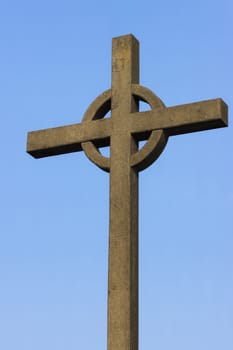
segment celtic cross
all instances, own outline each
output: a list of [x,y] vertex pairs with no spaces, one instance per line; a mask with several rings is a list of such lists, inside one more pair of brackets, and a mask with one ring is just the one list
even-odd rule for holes
[[[138,172],[151,165],[163,151],[169,136],[227,126],[227,106],[221,99],[217,99],[182,105],[167,108],[161,100],[148,89],[139,85],[139,43],[132,34],[112,39],[112,88],[101,94],[88,108],[83,118],[82,123],[54,128],[30,132],[28,135],[27,152],[35,158],[39,158],[83,150],[89,159],[102,169],[110,173],[110,221],[109,254],[108,287],[108,350],[138,350]],[[152,108],[148,111],[139,112],[139,101],[144,101]],[[110,158],[101,155],[100,147],[110,146]],[[138,143],[142,140],[148,140],[140,150]],[[111,112],[111,118],[104,118],[109,111]]]

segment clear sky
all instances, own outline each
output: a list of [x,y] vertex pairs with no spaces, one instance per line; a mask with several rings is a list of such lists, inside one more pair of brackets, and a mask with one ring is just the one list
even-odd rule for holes
[[[0,201],[1,214],[0,227],[0,350],[42,350],[106,349],[107,280],[109,188],[109,176],[96,167],[81,153],[36,160],[26,154],[26,136],[28,131],[80,122],[85,111],[94,98],[111,86],[111,37],[132,33],[141,41],[141,84],[153,90],[169,106],[220,97],[231,107],[232,97],[233,27],[232,20],[233,6],[230,0],[188,0],[100,1],[59,0],[21,1],[2,0],[0,6],[0,64],[1,168]],[[140,175],[140,349],[179,350],[233,350],[233,188],[232,125],[228,128],[220,129],[170,138],[167,146],[158,161]]]

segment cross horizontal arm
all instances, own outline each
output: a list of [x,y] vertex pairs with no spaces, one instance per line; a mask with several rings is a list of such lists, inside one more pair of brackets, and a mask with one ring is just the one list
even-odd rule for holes
[[227,117],[227,106],[222,99],[215,99],[189,104],[185,104],[167,108],[135,113],[131,117],[131,130],[138,140],[142,140],[148,137],[148,133],[152,130],[163,129],[167,134],[169,136],[217,128],[226,127],[228,122]]
[[109,117],[108,119],[96,120],[85,122],[81,124],[75,124],[66,126],[47,129],[37,131],[33,131],[28,133],[27,145],[27,152],[35,158],[39,158],[67,153],[80,151],[82,150],[81,146],[81,142],[92,141],[99,147],[103,147],[109,145],[110,140],[111,128],[111,120]]

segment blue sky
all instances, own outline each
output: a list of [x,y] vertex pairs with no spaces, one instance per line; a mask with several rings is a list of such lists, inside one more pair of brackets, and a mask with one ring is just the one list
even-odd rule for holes
[[[99,170],[81,153],[36,160],[25,153],[27,131],[80,122],[85,111],[94,98],[111,86],[111,38],[132,32],[140,41],[141,84],[151,89],[169,106],[220,97],[229,105],[231,119],[233,48],[232,4],[230,0],[194,1],[104,1],[2,1],[0,5],[1,82],[0,87],[1,142],[0,231],[0,348],[6,350],[21,350],[106,349],[108,222],[109,175]],[[179,350],[230,350],[233,346],[233,221],[232,217],[233,187],[232,128],[228,128],[184,135],[170,138],[167,146],[158,161],[140,175],[140,349]]]

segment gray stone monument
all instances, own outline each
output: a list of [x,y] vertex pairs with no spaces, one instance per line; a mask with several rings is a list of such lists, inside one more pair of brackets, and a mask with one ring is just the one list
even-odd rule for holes
[[[102,169],[110,173],[110,225],[108,281],[108,350],[138,350],[138,172],[151,165],[163,151],[169,136],[223,127],[227,127],[227,106],[221,99],[217,99],[182,105],[167,108],[161,100],[148,89],[139,85],[139,44],[136,38],[130,34],[112,39],[112,87],[103,93],[90,105],[83,118],[82,123],[61,127],[29,132],[27,144],[27,152],[35,158],[39,158],[83,150],[89,159]],[[151,111],[139,112],[139,101],[147,102],[151,106]],[[110,157],[105,157],[100,153],[99,148],[110,145]],[[142,140],[148,140],[140,150],[137,143]],[[111,110],[111,117],[104,120],[104,116]]]

